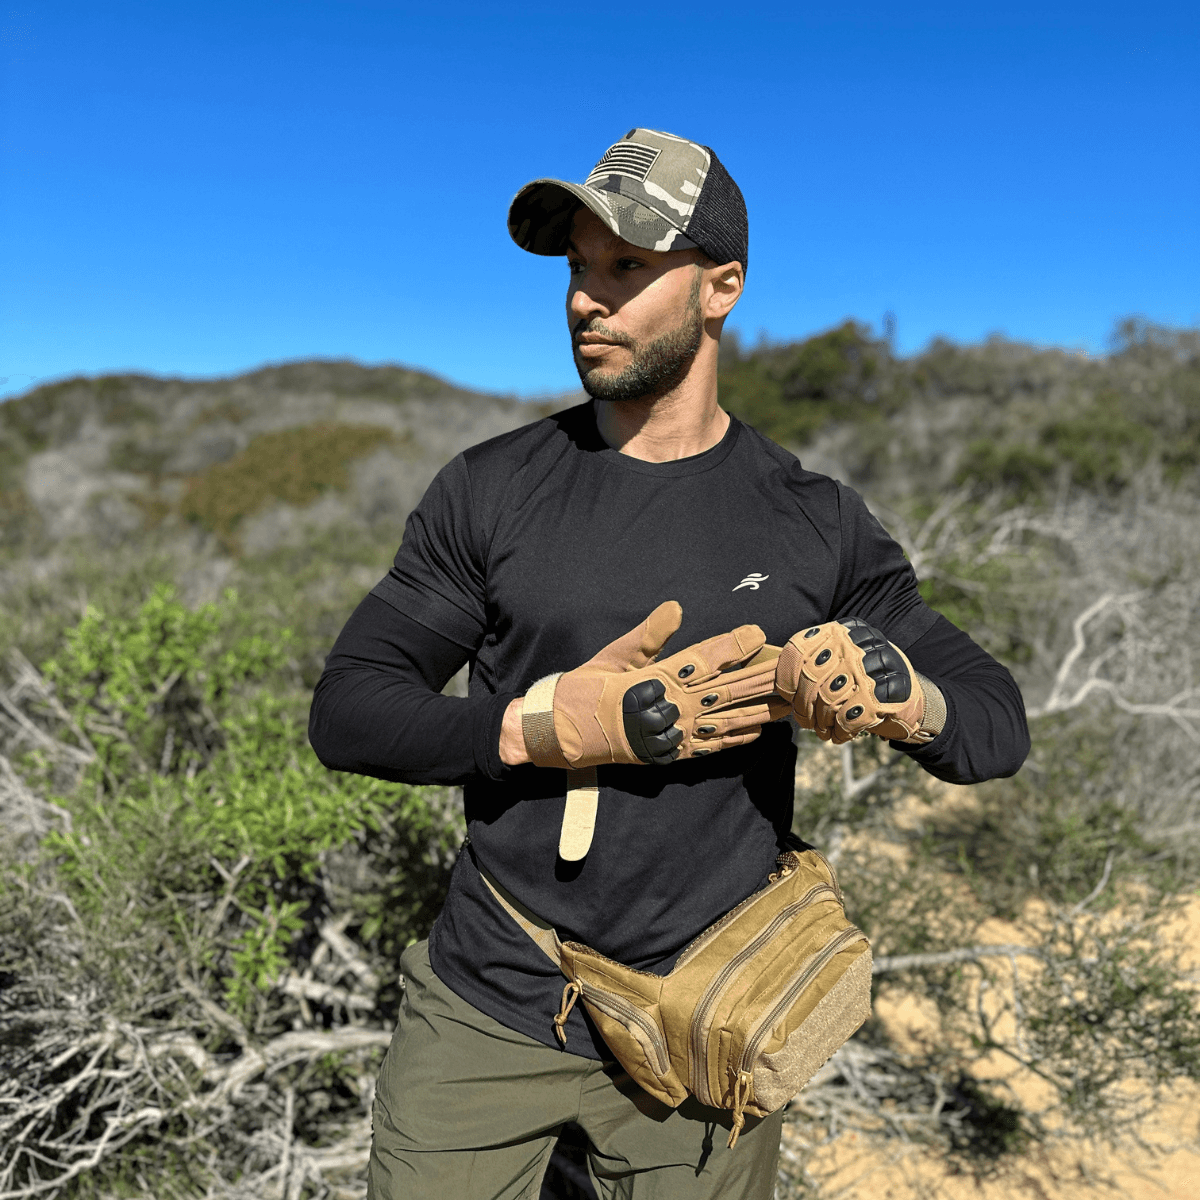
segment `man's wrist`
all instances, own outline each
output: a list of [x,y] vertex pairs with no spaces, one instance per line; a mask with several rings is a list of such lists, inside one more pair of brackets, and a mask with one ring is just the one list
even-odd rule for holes
[[926,740],[931,740],[939,735],[944,729],[947,718],[947,708],[945,698],[939,687],[923,675],[915,673],[920,683],[924,697],[924,708],[919,730]]
[[933,682],[914,670],[915,678],[922,691],[924,701],[921,717],[917,728],[911,736],[900,740],[902,745],[921,746],[926,745],[940,735],[945,726],[947,718],[947,708],[943,693]]
[[523,730],[523,696],[511,701],[507,707],[502,722],[499,743],[499,758],[505,766],[518,766],[531,761],[526,747]]

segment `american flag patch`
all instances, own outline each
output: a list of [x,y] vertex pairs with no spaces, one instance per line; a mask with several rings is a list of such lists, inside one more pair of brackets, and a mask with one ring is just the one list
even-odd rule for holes
[[660,149],[632,142],[624,141],[610,147],[585,181],[585,186],[590,186],[596,181],[613,174],[624,176],[643,183],[661,153]]

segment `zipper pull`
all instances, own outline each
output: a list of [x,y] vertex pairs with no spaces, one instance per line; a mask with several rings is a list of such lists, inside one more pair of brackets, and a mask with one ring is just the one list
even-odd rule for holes
[[728,1141],[728,1148],[732,1149],[736,1145],[741,1131],[745,1123],[744,1111],[745,1105],[750,1102],[753,1085],[753,1078],[750,1072],[741,1069],[738,1074],[733,1093],[733,1117],[730,1137]]
[[557,1036],[561,1044],[565,1049],[567,1042],[564,1026],[574,1005],[582,990],[581,984],[573,979],[565,986],[560,1007],[560,1011],[553,1019]]

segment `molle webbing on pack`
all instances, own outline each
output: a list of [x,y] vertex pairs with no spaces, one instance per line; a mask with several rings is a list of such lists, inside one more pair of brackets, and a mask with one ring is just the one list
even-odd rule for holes
[[732,1110],[730,1146],[735,1144],[747,1114],[764,1117],[792,1098],[869,1016],[872,961],[866,936],[846,919],[840,890],[830,864],[813,849],[784,851],[767,887],[749,897],[692,941],[666,977],[629,968],[578,942],[561,942],[551,924],[529,911],[479,864],[482,877],[499,902],[567,978],[559,1014],[553,1018],[558,1038],[565,1044],[565,1021],[577,999],[582,1003],[617,1060],[642,1089],[674,1108],[691,1093],[703,1104]]

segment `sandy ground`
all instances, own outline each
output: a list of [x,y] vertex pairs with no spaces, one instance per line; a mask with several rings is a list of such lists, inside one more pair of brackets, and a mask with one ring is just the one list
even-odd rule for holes
[[[1097,1157],[1086,1163],[1066,1155],[1028,1157],[1001,1179],[991,1181],[947,1174],[944,1164],[919,1150],[896,1149],[884,1152],[849,1133],[818,1156],[814,1172],[826,1181],[823,1196],[833,1200],[1003,1200],[1023,1196],[1035,1200],[1082,1200],[1086,1197],[1116,1196],[1126,1200],[1198,1200],[1200,1196],[1200,1156],[1182,1149],[1156,1162],[1128,1165]],[[1179,1117],[1188,1117],[1195,1128],[1196,1107],[1194,1103],[1180,1106]]]
[[[846,1133],[814,1154],[809,1163],[813,1174],[824,1181],[822,1200],[999,1200],[1024,1196],[1034,1200],[1081,1200],[1085,1197],[1115,1196],[1132,1200],[1200,1200],[1200,1153],[1184,1148],[1169,1150],[1156,1156],[1120,1157],[1108,1153],[1055,1150],[1028,1155],[1002,1178],[990,1180],[951,1174],[939,1156],[917,1146],[882,1143],[861,1134]],[[1146,1140],[1160,1146],[1200,1145],[1200,1081],[1178,1088],[1176,1101],[1139,1131]],[[901,1045],[914,1032],[930,1029],[931,1015],[910,999],[877,1006],[877,1011]],[[1194,952],[1191,965],[1200,971],[1200,900],[1198,896],[1188,904],[1178,929]],[[785,1126],[783,1167],[804,1153],[803,1127]],[[1009,1077],[1018,1094],[1035,1101],[1036,1086],[1032,1078]],[[995,941],[1005,940],[1005,931],[997,927]]]

